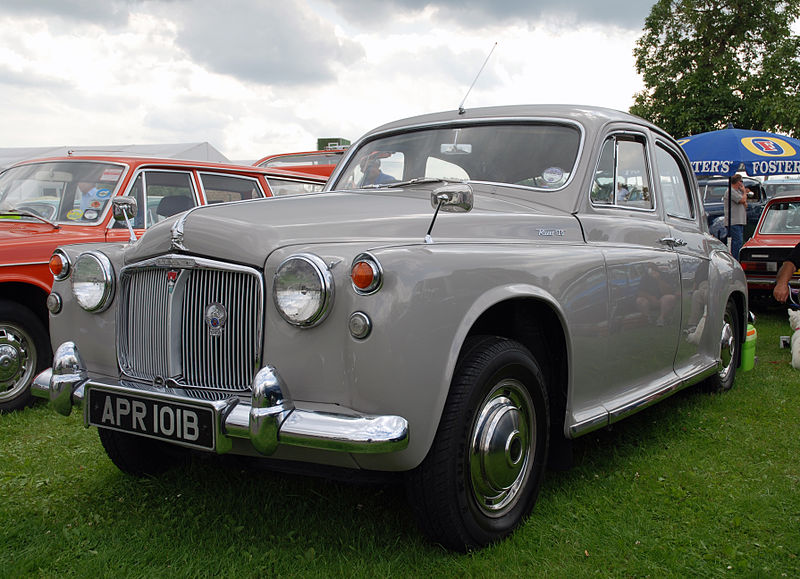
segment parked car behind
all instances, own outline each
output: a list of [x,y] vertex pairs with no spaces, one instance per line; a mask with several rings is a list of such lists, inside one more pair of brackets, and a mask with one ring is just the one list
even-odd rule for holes
[[[740,253],[740,261],[745,272],[751,298],[770,298],[775,282],[777,271],[800,239],[800,190],[796,193],[773,197],[768,201],[754,235],[744,245]],[[790,281],[790,286],[800,289],[800,272],[795,272]]]
[[341,159],[346,149],[330,149],[318,151],[276,154],[263,157],[253,164],[260,167],[279,168],[301,173],[306,173],[318,176],[329,177]]
[[75,156],[25,162],[0,173],[0,411],[18,409],[30,401],[30,385],[36,373],[49,366],[51,361],[46,302],[53,281],[48,262],[56,246],[89,241],[118,242],[129,239],[125,224],[113,221],[110,212],[110,199],[129,194],[137,199],[139,210],[132,223],[138,236],[151,226],[177,213],[199,205],[261,198],[280,192],[321,189],[326,180],[282,171],[180,160],[113,157],[79,157]]
[[611,424],[683,388],[700,383],[716,391],[732,388],[746,326],[747,288],[742,268],[708,230],[687,157],[667,133],[635,116],[593,107],[518,106],[454,111],[401,120],[373,130],[350,148],[320,194],[195,209],[152,227],[136,244],[87,244],[60,249],[67,265],[52,290],[51,331],[56,352],[53,367],[36,378],[35,390],[63,414],[80,405],[112,461],[127,474],[154,474],[176,463],[176,451],[228,452],[372,471],[403,472],[412,510],[426,536],[457,551],[483,546],[509,534],[533,509],[548,459],[569,463],[570,440]]
[[797,193],[800,194],[800,175],[787,175],[783,176],[769,176],[762,184],[768,199],[769,198]]
[[[723,201],[728,190],[729,182],[728,178],[722,177],[699,179],[698,184],[710,232],[716,237],[723,241],[727,239],[727,226],[724,216]],[[752,194],[748,195],[747,218],[744,233],[744,240],[749,239],[752,235],[765,204],[767,198],[765,190],[760,181],[749,177],[743,177],[743,183],[745,187],[749,188]]]

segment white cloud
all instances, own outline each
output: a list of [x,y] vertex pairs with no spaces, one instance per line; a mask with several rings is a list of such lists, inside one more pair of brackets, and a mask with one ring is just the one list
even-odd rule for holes
[[[498,45],[466,102],[466,107],[537,102],[569,102],[627,109],[642,83],[635,73],[632,48],[644,22],[632,27],[608,26],[613,9],[588,19],[576,16],[582,1],[569,4],[573,9],[556,13],[554,1],[534,10],[531,2],[481,3],[470,0],[459,13],[451,2],[393,1],[380,5],[395,10],[382,24],[356,15],[347,0],[295,0],[291,2],[171,0],[138,2],[74,0],[69,4],[15,2],[0,20],[0,102],[6,112],[0,147],[209,141],[231,159],[254,159],[273,152],[314,149],[317,137],[356,138],[374,126],[406,116],[457,108],[494,43]],[[95,16],[91,5],[102,7]]]

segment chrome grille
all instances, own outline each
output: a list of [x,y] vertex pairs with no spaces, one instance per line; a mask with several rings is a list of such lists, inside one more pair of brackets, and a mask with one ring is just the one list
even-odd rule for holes
[[[263,292],[262,278],[256,270],[204,260],[177,258],[163,258],[123,270],[120,282],[118,354],[122,372],[133,378],[167,385],[221,391],[239,391],[248,389],[260,364],[261,328]],[[212,317],[222,321],[216,329],[211,326]]]

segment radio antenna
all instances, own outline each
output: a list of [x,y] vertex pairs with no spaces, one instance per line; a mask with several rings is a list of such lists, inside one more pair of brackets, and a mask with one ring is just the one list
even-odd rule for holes
[[476,76],[469,88],[462,101],[458,108],[458,114],[461,115],[465,113],[463,106],[468,96],[486,65],[497,45],[496,41],[493,46]]

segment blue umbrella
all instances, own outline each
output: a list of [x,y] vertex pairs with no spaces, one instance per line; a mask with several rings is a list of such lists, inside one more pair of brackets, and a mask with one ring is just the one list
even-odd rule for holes
[[746,130],[730,127],[725,129],[703,133],[678,140],[690,160],[694,172],[699,175],[715,175],[730,176],[740,171],[752,176],[762,176],[778,174],[800,174],[800,140],[768,132]]

